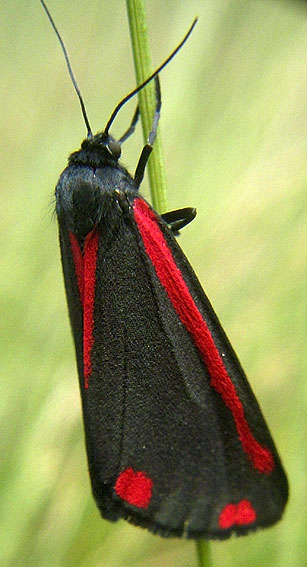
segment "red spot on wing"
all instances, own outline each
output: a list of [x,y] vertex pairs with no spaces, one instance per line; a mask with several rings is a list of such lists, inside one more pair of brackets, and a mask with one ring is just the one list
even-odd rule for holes
[[99,239],[97,232],[91,231],[86,237],[82,253],[75,235],[69,233],[79,292],[81,301],[83,308],[83,357],[84,379],[84,387],[89,388],[89,378],[92,372],[91,354],[94,340],[93,338],[94,320],[94,302],[95,296],[96,274],[97,255],[98,251]]
[[181,321],[193,338],[209,372],[211,380],[211,385],[220,395],[224,403],[231,411],[242,447],[257,470],[262,473],[271,473],[275,465],[272,454],[267,448],[260,445],[253,436],[245,417],[243,406],[238,396],[234,385],[229,376],[206,323],[196,305],[169,248],[158,223],[156,216],[146,203],[140,199],[134,199],[134,216],[146,251],[155,269],[156,273]]
[[123,500],[134,506],[141,508],[147,508],[151,499],[153,483],[152,479],[147,476],[147,474],[141,471],[135,471],[131,468],[128,468],[119,474],[114,487],[116,494]]
[[223,529],[228,529],[234,525],[242,526],[250,524],[256,521],[257,515],[251,503],[247,500],[242,500],[236,504],[229,504],[224,507],[220,514],[219,519],[219,527]]

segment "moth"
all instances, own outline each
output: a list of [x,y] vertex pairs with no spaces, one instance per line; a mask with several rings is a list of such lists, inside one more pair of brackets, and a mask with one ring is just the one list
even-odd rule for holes
[[[69,313],[75,346],[82,402],[87,454],[93,493],[102,516],[111,522],[122,518],[163,536],[225,539],[234,533],[240,535],[274,524],[282,516],[288,493],[287,479],[269,431],[237,357],[192,268],[176,241],[177,232],[195,217],[195,209],[188,208],[159,215],[140,194],[139,190],[156,135],[161,106],[159,74],[187,39],[195,24],[169,58],[144,82],[118,104],[103,131],[93,135],[87,117],[82,97],[72,72],[65,47],[45,3],[40,0],[60,41],[74,86],[79,98],[88,133],[79,150],[72,153],[56,187],[56,211],[59,227],[61,254]],[[123,142],[133,133],[139,116],[138,106],[130,126],[118,141],[110,135],[110,128],[120,108],[153,79],[156,86],[156,110],[148,142],[143,149],[133,176],[119,162]]]

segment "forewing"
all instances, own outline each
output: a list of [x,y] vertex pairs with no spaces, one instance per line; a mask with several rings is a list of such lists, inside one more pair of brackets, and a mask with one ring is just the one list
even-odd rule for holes
[[[271,437],[240,365],[193,271],[168,228],[141,198],[134,199],[133,216],[123,216],[112,239],[102,233],[96,234],[97,253],[90,277],[84,278],[84,263],[90,254],[90,240],[83,257],[82,277],[78,279],[78,253],[70,236],[66,241],[73,255],[75,283],[83,279],[93,280],[90,284],[78,285],[82,300],[84,318],[92,319],[91,337],[84,329],[90,327],[89,323],[83,324],[83,358],[90,358],[90,371],[86,379],[79,352],[79,367],[89,465],[94,495],[103,516],[112,520],[122,517],[162,534],[192,537],[225,538],[233,532],[241,533],[277,522],[287,500],[287,483]],[[76,344],[80,344],[79,317],[75,317],[75,308],[70,306],[70,311]],[[84,302],[90,294],[91,285],[94,290],[92,314]],[[73,293],[73,306],[78,301]]]

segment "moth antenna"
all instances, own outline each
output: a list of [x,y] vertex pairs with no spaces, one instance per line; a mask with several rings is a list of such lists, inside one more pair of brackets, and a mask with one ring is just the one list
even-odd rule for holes
[[187,40],[192,32],[198,18],[195,18],[190,28],[180,43],[164,62],[142,83],[122,99],[115,108],[112,114],[105,127],[104,132],[106,134],[108,134],[110,128],[115,118],[122,107],[127,102],[140,91],[161,72],[164,67],[171,61]]
[[67,66],[69,74],[75,90],[79,99],[83,116],[87,129],[87,136],[88,138],[92,136],[92,132],[87,115],[84,102],[79,88],[72,69],[69,59],[68,53],[62,38],[48,9],[44,1],[45,0],[40,0],[41,3],[46,13],[52,27],[58,39],[62,49]]

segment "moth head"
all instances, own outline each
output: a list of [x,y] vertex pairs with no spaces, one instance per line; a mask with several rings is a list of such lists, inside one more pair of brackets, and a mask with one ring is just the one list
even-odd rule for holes
[[99,151],[103,153],[107,152],[109,157],[114,159],[116,161],[120,158],[121,154],[121,146],[120,142],[114,139],[110,134],[104,132],[100,132],[95,135],[89,134],[86,139],[82,143],[81,150],[91,149]]

